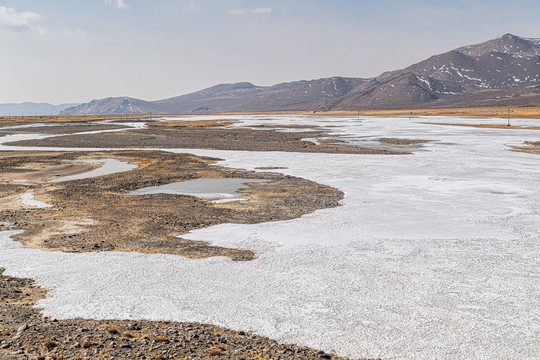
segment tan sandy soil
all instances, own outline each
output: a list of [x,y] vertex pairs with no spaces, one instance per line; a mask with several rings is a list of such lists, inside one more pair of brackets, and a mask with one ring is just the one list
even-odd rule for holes
[[[388,109],[372,110],[360,109],[324,111],[284,111],[262,112],[242,112],[216,113],[223,115],[283,115],[287,114],[306,115],[343,116],[399,116],[403,117],[416,116],[438,116],[461,117],[476,117],[485,118],[490,117],[507,118],[509,107],[470,107],[468,108],[427,108],[423,109],[419,108],[413,109]],[[540,119],[540,107],[511,107],[511,118],[527,118]]]
[[44,317],[33,307],[37,301],[45,297],[46,292],[34,284],[32,280],[15,278],[3,275],[3,269],[0,270],[0,360],[21,360],[32,359],[49,360],[72,359],[76,360],[109,359],[129,360],[134,359],[233,359],[237,360],[284,359],[326,359],[345,360],[345,358],[329,354],[310,348],[281,343],[243,331],[233,331],[215,326],[191,323],[107,320],[98,321],[77,319],[71,320],[56,320]]
[[[217,160],[186,154],[174,154],[156,151],[107,151],[95,153],[77,152],[40,153],[36,152],[0,152],[0,191],[1,197],[0,229],[13,225],[27,231],[14,237],[27,247],[70,252],[129,251],[178,254],[192,258],[204,258],[214,256],[227,256],[234,260],[253,260],[256,255],[248,250],[232,249],[210,246],[206,243],[176,238],[189,231],[223,223],[254,223],[292,219],[319,209],[337,206],[343,195],[342,191],[303,179],[267,172],[256,172],[231,169],[207,164]],[[255,183],[244,191],[246,201],[216,203],[195,197],[164,194],[136,196],[125,194],[139,188],[198,178],[219,177],[266,179],[265,183]],[[135,170],[93,178],[56,183],[47,182],[60,175],[78,173],[90,170],[99,164],[79,163],[76,159],[115,158],[139,165]],[[21,194],[32,191],[36,199],[54,206],[45,210],[20,203]],[[29,182],[13,183],[13,179],[27,179]]]
[[[462,117],[475,117],[486,118],[490,117],[507,118],[508,114],[508,107],[474,107],[470,108],[448,108],[426,109],[407,109],[385,110],[353,110],[343,111],[305,112],[302,114],[317,114],[331,116],[397,116],[408,117],[412,115],[413,117],[420,116],[439,116]],[[540,107],[511,107],[511,118],[525,118],[540,119]]]

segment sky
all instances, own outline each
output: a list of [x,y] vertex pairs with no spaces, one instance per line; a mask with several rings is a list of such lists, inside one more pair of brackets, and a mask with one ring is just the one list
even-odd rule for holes
[[127,96],[148,100],[155,100],[182,95],[218,84],[245,81],[264,86],[290,81],[315,79],[334,76],[357,77],[374,77],[385,71],[400,69],[440,53],[465,45],[483,42],[510,32],[519,36],[540,38],[540,1],[536,0],[450,0],[152,0],[0,0],[0,103],[47,102],[55,104],[81,102],[112,96]]

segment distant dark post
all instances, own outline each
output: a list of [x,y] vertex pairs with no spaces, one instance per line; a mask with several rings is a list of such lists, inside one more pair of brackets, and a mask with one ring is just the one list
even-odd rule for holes
[[507,125],[507,126],[511,126],[510,123],[510,108],[508,108],[508,115],[507,120],[508,118]]

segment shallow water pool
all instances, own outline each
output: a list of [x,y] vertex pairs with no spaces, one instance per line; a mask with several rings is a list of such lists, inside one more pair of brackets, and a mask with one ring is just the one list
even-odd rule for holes
[[176,182],[163,185],[147,187],[132,191],[127,195],[143,195],[165,193],[163,194],[185,195],[194,196],[212,200],[233,198],[247,194],[238,192],[239,189],[248,187],[247,183],[265,182],[268,180],[258,179],[236,178],[201,178],[180,182]]
[[51,182],[60,182],[83,179],[101,176],[108,175],[120,172],[129,171],[135,169],[137,165],[130,164],[126,162],[115,159],[89,159],[87,160],[80,160],[78,161],[89,163],[94,163],[98,162],[102,163],[102,166],[96,169],[83,173],[60,177],[55,179],[51,180]]

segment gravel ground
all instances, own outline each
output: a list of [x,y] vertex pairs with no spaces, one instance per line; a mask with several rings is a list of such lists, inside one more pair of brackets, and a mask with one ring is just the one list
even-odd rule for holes
[[31,281],[2,275],[4,269],[0,269],[0,358],[6,360],[39,359],[43,360],[76,359],[210,359],[332,359],[339,360],[344,358],[306,347],[280,343],[248,332],[229,330],[215,326],[193,323],[105,320],[101,321],[76,319],[72,320],[57,320],[44,317],[33,307],[36,301],[44,297],[46,292]]
[[296,132],[282,132],[271,129],[265,130],[192,127],[160,127],[154,126],[149,128],[119,132],[54,137],[38,140],[21,141],[10,143],[8,145],[31,146],[93,148],[181,148],[231,150],[260,151],[310,152],[321,153],[366,154],[380,154],[384,155],[409,154],[406,152],[384,149],[362,147],[340,143],[322,143],[318,145],[302,139],[309,138],[323,138],[329,135],[328,132],[322,131]]

